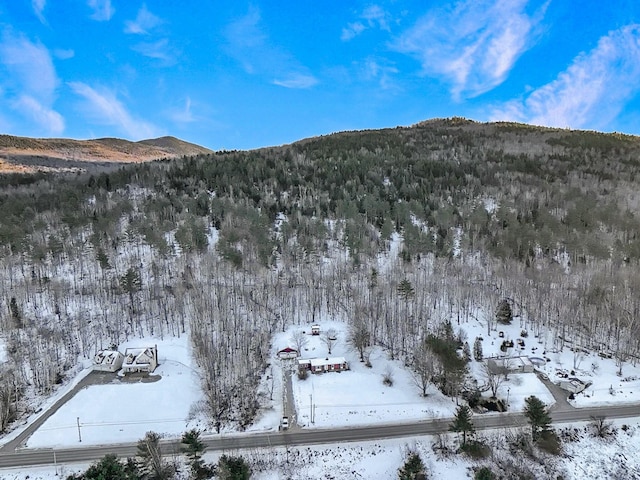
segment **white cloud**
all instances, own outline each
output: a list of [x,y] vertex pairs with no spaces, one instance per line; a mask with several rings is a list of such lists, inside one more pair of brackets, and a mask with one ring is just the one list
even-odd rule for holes
[[288,88],[297,89],[304,89],[309,88],[317,84],[318,80],[311,75],[300,73],[293,73],[288,76],[284,78],[280,79],[274,79],[273,84],[284,87]]
[[0,77],[5,79],[4,83],[0,85],[0,101],[4,103],[17,114],[34,123],[48,134],[58,135],[64,131],[64,118],[53,109],[57,88],[59,83],[49,51],[43,45],[29,41],[25,36],[13,34],[9,29],[4,31],[0,45]]
[[169,44],[169,40],[165,38],[154,42],[142,42],[131,47],[133,50],[147,57],[156,59],[162,61],[163,65],[168,66],[176,63],[176,57]]
[[377,59],[369,56],[364,63],[361,70],[361,75],[365,81],[376,81],[382,90],[398,90],[398,86],[393,77],[398,73],[398,69],[387,61],[383,59]]
[[7,30],[4,34],[0,48],[0,61],[11,76],[17,87],[31,95],[36,96],[41,100],[52,101],[53,94],[58,84],[58,80],[50,54],[47,48],[41,44],[32,42],[22,35],[15,35]]
[[43,12],[46,5],[46,0],[32,0],[32,7],[36,16],[42,22],[40,23],[46,24],[46,20],[44,17]]
[[192,123],[197,120],[196,116],[192,113],[192,102],[190,97],[187,97],[183,108],[175,110],[169,114],[171,119],[175,122],[183,124]]
[[503,120],[520,121],[540,125],[561,127],[602,129],[620,113],[626,103],[640,91],[640,25],[636,24],[616,30],[601,38],[594,49],[575,58],[572,64],[553,81],[533,91],[522,100],[513,100],[493,109],[491,120]]
[[156,27],[163,23],[162,19],[152,13],[147,9],[146,4],[143,4],[139,11],[135,20],[125,22],[125,27],[124,32],[131,34],[148,34]]
[[64,131],[65,125],[63,117],[57,112],[45,105],[35,98],[28,95],[22,95],[11,103],[14,109],[36,123],[46,131],[50,135],[59,135]]
[[94,20],[99,21],[109,21],[115,13],[115,10],[111,4],[111,0],[88,0],[87,5],[94,11],[90,17]]
[[54,49],[53,53],[55,57],[62,60],[66,60],[74,57],[76,52],[72,49]]
[[342,29],[341,40],[348,41],[359,35],[367,29],[376,27],[388,31],[390,30],[389,23],[390,15],[378,5],[373,5],[366,8],[359,16],[360,20],[350,23],[346,27]]
[[352,23],[349,23],[347,27],[342,29],[341,40],[348,41],[354,38],[363,32],[367,28],[360,22],[356,22]]
[[300,62],[287,52],[272,43],[270,39],[263,31],[260,26],[261,18],[260,12],[256,7],[251,7],[248,14],[232,23],[225,30],[225,35],[228,42],[226,46],[227,52],[238,61],[246,73],[254,75],[264,75],[272,78],[271,83],[288,88],[309,88],[319,82]]
[[85,100],[85,107],[89,116],[93,117],[96,123],[100,123],[116,127],[130,139],[137,140],[156,137],[160,135],[158,128],[150,123],[134,117],[126,108],[124,104],[116,97],[115,93],[105,88],[100,92],[85,83],[79,82],[70,82],[69,85],[74,92]]
[[391,46],[394,50],[414,56],[421,62],[425,74],[442,77],[451,84],[451,93],[454,98],[474,97],[493,89],[504,81],[517,60],[532,44],[536,36],[537,28],[543,17],[547,4],[542,4],[533,15],[525,13],[530,0],[465,0],[455,5],[451,10],[431,12],[418,20],[415,25],[401,35]]

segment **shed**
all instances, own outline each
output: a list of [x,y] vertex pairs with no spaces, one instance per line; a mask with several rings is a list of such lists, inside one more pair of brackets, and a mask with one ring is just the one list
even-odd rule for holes
[[285,359],[292,359],[297,358],[298,354],[297,350],[290,347],[287,347],[283,349],[278,351],[277,354],[278,358]]

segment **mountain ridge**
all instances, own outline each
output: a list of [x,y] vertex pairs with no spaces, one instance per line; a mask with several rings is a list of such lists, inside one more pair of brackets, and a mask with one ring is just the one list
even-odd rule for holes
[[63,171],[84,170],[101,165],[105,166],[126,163],[134,163],[212,153],[210,149],[170,136],[147,139],[135,142],[118,138],[102,138],[83,140],[60,138],[34,138],[0,134],[0,173],[32,173],[36,171]]

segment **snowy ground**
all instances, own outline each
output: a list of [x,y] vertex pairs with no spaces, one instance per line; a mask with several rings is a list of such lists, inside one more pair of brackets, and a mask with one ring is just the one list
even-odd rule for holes
[[[258,480],[279,480],[287,478],[294,480],[358,479],[385,480],[397,477],[397,470],[403,463],[409,450],[419,452],[431,479],[447,478],[456,479],[473,478],[470,468],[484,465],[483,461],[476,462],[462,455],[454,454],[445,458],[435,454],[432,448],[435,438],[428,436],[402,440],[388,440],[330,445],[315,445],[311,447],[261,449],[226,453],[232,455],[240,454],[254,465],[252,478]],[[617,433],[614,438],[605,439],[593,438],[585,429],[585,424],[561,425],[559,429],[568,428],[579,433],[579,439],[574,442],[564,442],[564,454],[559,457],[544,457],[547,464],[553,464],[565,480],[605,479],[618,480],[636,480],[640,478],[640,418],[616,422]],[[4,480],[55,480],[87,469],[87,464],[75,465],[34,467],[26,471],[22,468],[0,469],[0,477]],[[496,431],[485,438],[489,443],[499,442],[504,432]],[[217,462],[218,454],[205,454],[205,461],[213,463]],[[555,479],[557,476],[546,476],[538,469],[536,479]],[[449,435],[447,441],[451,447],[455,446],[454,435]],[[625,432],[621,428],[623,424],[629,425]],[[505,455],[509,455],[508,449],[504,448]]]
[[[332,328],[338,332],[338,340],[330,356],[344,356],[350,365],[351,371],[311,375],[305,380],[301,380],[293,373],[293,389],[295,397],[298,425],[307,428],[322,428],[410,421],[452,416],[457,408],[455,400],[445,396],[432,385],[428,389],[426,399],[422,395],[409,370],[401,362],[389,360],[387,353],[379,347],[373,347],[370,359],[372,368],[359,361],[358,353],[351,348],[347,341],[348,332],[344,323],[325,321],[318,324],[325,330]],[[535,374],[512,374],[499,390],[499,396],[508,401],[512,411],[522,410],[525,398],[534,394],[550,406],[553,402],[553,397]],[[302,354],[302,358],[328,357],[327,347],[318,336],[307,335],[309,341]],[[291,345],[291,334],[298,329],[310,332],[310,324],[290,328],[287,332],[276,335],[274,344],[280,349]],[[471,367],[481,383],[481,363],[471,361]],[[393,386],[383,385],[383,377],[388,371],[392,374]],[[295,361],[290,361],[289,371],[295,372],[297,367]],[[310,412],[314,404],[314,423],[310,424]],[[476,334],[468,336],[474,340]],[[491,351],[491,344],[485,350]],[[476,333],[473,327],[470,333]],[[485,343],[493,341],[488,338]]]
[[[434,388],[429,389],[427,398],[420,397],[420,392],[410,374],[399,361],[390,361],[387,355],[381,348],[373,348],[370,359],[373,368],[368,368],[359,359],[358,353],[348,346],[346,325],[341,322],[320,322],[322,330],[333,328],[337,333],[337,341],[332,350],[331,357],[345,357],[350,367],[349,371],[309,375],[306,380],[297,379],[297,361],[291,361],[289,373],[293,378],[293,389],[299,426],[321,428],[389,422],[420,420],[451,415],[455,410],[455,402],[443,395]],[[301,358],[328,357],[328,349],[319,336],[306,335],[309,341],[302,353]],[[277,336],[274,343],[282,348],[291,343],[289,339],[294,331],[300,329],[310,333],[310,325],[295,326]],[[383,384],[383,375],[390,371],[394,384],[390,387]],[[310,407],[314,404],[314,425],[310,424]]]
[[[577,407],[598,406],[640,402],[640,367],[628,363],[623,366],[623,376],[616,375],[618,369],[614,359],[602,358],[595,353],[573,352],[567,343],[562,351],[558,351],[549,335],[535,338],[531,332],[527,332],[527,337],[522,337],[521,332],[527,329],[515,318],[512,325],[498,325],[487,334],[486,323],[475,320],[464,322],[459,326],[454,324],[454,329],[462,328],[466,333],[471,348],[476,337],[482,337],[483,353],[485,358],[506,355],[499,350],[503,340],[513,340],[515,347],[505,353],[509,356],[525,356],[549,359],[547,363],[536,369],[546,374],[552,382],[559,383],[562,373],[593,384],[584,393],[576,394],[571,403]],[[523,409],[525,396],[536,395],[548,405],[553,404],[553,398],[545,387],[531,374],[510,375],[510,380],[501,385],[498,396],[505,399],[509,390],[510,411]],[[476,378],[482,379],[480,365],[472,360],[470,367]],[[521,338],[525,347],[519,348],[516,341]],[[499,337],[500,331],[505,336]]]
[[199,380],[192,364],[188,336],[177,338],[131,340],[121,346],[122,352],[126,347],[144,346],[157,344],[160,365],[152,375],[160,377],[159,381],[148,383],[113,383],[105,385],[96,385],[83,389],[51,417],[28,439],[27,448],[74,446],[79,445],[78,424],[79,419],[82,444],[101,444],[119,442],[137,441],[150,430],[167,435],[178,436],[190,427],[188,420],[190,406],[200,398]]
[[[250,431],[277,430],[283,410],[283,384],[288,373],[292,378],[298,425],[304,428],[324,428],[424,420],[454,415],[456,403],[430,385],[427,398],[423,398],[409,371],[401,362],[389,360],[387,353],[378,347],[371,350],[371,369],[359,361],[358,354],[348,345],[346,325],[340,322],[326,320],[318,322],[324,330],[332,328],[339,333],[331,356],[344,356],[350,364],[351,371],[311,375],[305,381],[290,372],[296,371],[296,361],[273,360],[273,368],[266,372],[274,378],[272,401],[268,400],[269,380],[262,381],[263,407]],[[133,340],[123,347],[157,343],[161,364],[154,374],[161,378],[158,382],[129,384],[121,383],[93,386],[81,391],[49,419],[28,441],[28,448],[74,446],[78,445],[77,422],[80,418],[82,442],[86,444],[101,444],[116,441],[137,441],[149,430],[176,437],[189,428],[206,426],[188,420],[191,406],[200,399],[199,380],[191,358],[187,335],[180,338]],[[575,370],[576,376],[594,381],[594,385],[573,401],[577,406],[611,404],[636,400],[640,386],[637,380],[627,381],[616,375],[615,361],[591,355],[581,360],[580,366],[589,365],[591,370]],[[500,387],[498,395],[508,401],[510,411],[522,411],[526,396],[535,395],[550,406],[554,398],[534,374],[513,374]],[[485,325],[474,320],[461,324],[471,346],[476,336],[482,336],[484,357],[501,354],[499,347],[503,339],[520,339],[521,327],[516,323],[487,333]],[[575,354],[567,349],[562,353],[547,351],[536,339],[524,338],[525,344],[522,354],[545,356],[551,360],[542,368],[553,381],[557,369],[571,369]],[[327,347],[318,336],[308,335],[309,342],[302,353],[303,358],[328,356]],[[292,327],[274,337],[273,352],[291,345],[291,334],[299,328],[310,333],[310,324]],[[470,369],[479,382],[483,383],[480,362],[471,361]],[[625,377],[640,377],[640,369],[625,364]],[[390,371],[393,381],[393,386],[383,385],[383,376]],[[310,408],[314,404],[314,423],[310,424]],[[612,384],[615,395],[609,393]]]

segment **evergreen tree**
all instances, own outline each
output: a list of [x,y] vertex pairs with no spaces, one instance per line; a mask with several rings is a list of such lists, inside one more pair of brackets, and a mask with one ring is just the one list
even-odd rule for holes
[[15,297],[11,297],[10,302],[10,306],[9,304],[12,319],[16,328],[23,328],[22,317]]
[[501,324],[506,325],[511,324],[513,318],[512,309],[507,299],[502,299],[498,305],[495,316],[497,322]]
[[476,361],[482,361],[483,357],[482,341],[480,337],[476,337],[475,341],[474,342],[473,352],[474,358]]
[[420,456],[417,452],[410,452],[405,463],[398,471],[398,480],[415,480],[418,474],[423,473],[425,469],[424,464]]
[[539,438],[541,433],[550,430],[551,418],[546,408],[546,406],[540,399],[535,396],[530,396],[525,399],[524,415],[527,417],[532,429],[532,435],[534,442]]
[[469,362],[471,359],[471,353],[470,348],[468,342],[465,341],[463,344],[463,354],[466,361]]
[[409,280],[405,278],[399,284],[397,289],[400,296],[403,300],[408,301],[415,293],[414,288]]
[[100,461],[90,466],[84,473],[69,475],[66,480],[140,480],[140,475],[132,462],[122,463],[115,454],[107,454]]
[[181,440],[181,450],[187,457],[191,471],[191,477],[195,480],[200,480],[208,478],[213,474],[212,469],[207,466],[202,458],[204,452],[206,447],[200,438],[200,431],[193,429],[184,433]]
[[457,410],[453,421],[450,425],[449,429],[450,431],[463,434],[463,441],[462,446],[464,447],[466,444],[466,438],[467,434],[472,434],[475,432],[475,428],[471,419],[471,411],[469,407],[465,405],[460,405]]
[[139,469],[142,475],[145,480],[168,480],[174,477],[175,469],[164,461],[162,452],[160,446],[160,435],[151,431],[146,433],[145,437],[137,442],[137,455],[140,459],[139,464]]
[[476,471],[474,476],[474,480],[494,480],[496,477],[492,470],[488,467],[485,466]]
[[217,472],[219,480],[248,480],[251,476],[251,471],[249,466],[243,457],[239,456],[237,457],[222,455],[219,459]]

